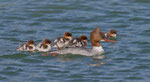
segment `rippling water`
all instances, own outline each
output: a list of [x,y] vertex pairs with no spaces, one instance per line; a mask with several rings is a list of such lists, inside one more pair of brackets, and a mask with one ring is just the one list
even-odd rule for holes
[[[8,82],[16,82],[49,81],[47,82],[56,81],[71,81],[78,82],[76,81],[110,82],[129,82],[133,81],[142,82],[146,82],[150,81],[150,37],[150,0],[90,0],[92,1],[84,0],[24,0],[1,0],[0,3],[0,60],[0,80]],[[64,32],[69,31],[73,33],[73,36],[78,36],[85,33],[89,38],[91,32],[96,26],[100,26],[101,31],[108,31],[111,29],[117,30],[119,35],[115,44],[111,43],[101,42],[105,50],[104,58],[100,59],[90,57],[70,55],[68,56],[59,56],[55,57],[51,56],[42,56],[41,53],[19,52],[15,51],[18,45],[30,39],[33,39],[37,42],[41,41],[46,38],[53,40],[58,36],[62,36]],[[91,44],[89,43],[89,49]]]

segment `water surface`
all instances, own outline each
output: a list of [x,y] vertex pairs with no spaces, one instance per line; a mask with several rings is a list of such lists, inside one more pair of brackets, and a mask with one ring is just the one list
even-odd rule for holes
[[[150,0],[90,0],[92,1],[84,0],[28,0],[24,1],[20,0],[1,0],[0,3],[0,60],[0,80],[3,82],[37,82],[64,81],[75,82],[79,81],[86,82],[129,82],[133,81],[140,82],[148,82],[150,77],[150,37],[150,12],[149,14],[150,6]],[[65,56],[60,56],[54,57],[50,55],[48,56],[41,56],[42,53],[20,52],[15,51],[18,45],[30,39],[32,39],[39,42],[46,38],[53,40],[57,37],[62,36],[64,32],[68,31],[73,33],[73,36],[78,36],[82,34],[87,35],[89,39],[90,32],[97,26],[100,26],[101,30],[106,32],[110,30],[110,29],[114,29],[118,31],[117,43],[112,43],[102,42],[105,51],[104,58],[100,59],[89,57],[73,55]],[[91,45],[89,41],[89,48],[91,48]]]

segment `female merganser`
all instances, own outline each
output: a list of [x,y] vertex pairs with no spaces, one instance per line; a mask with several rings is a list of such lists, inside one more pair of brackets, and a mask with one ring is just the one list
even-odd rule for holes
[[51,41],[49,39],[45,39],[44,41],[39,43],[38,45],[37,43],[36,50],[42,52],[47,52],[51,50]]
[[69,32],[65,32],[63,37],[60,37],[55,40],[54,39],[53,47],[59,49],[59,50],[65,48],[72,39],[72,34]]
[[100,42],[102,39],[102,34],[98,26],[97,28],[92,31],[90,36],[91,38],[91,43],[93,48],[91,49],[81,48],[75,47],[77,48],[66,48],[62,50],[58,50],[50,52],[50,53],[55,54],[70,54],[68,53],[73,54],[78,54],[88,56],[93,56],[97,54],[101,54],[104,53],[103,47],[101,46]]
[[17,51],[34,51],[35,49],[34,41],[32,40],[30,40],[26,43],[24,43],[20,45],[17,49]]
[[84,35],[80,35],[80,37],[74,38],[68,43],[67,47],[86,47],[87,45],[87,40],[88,40],[86,36]]
[[112,30],[112,29],[108,32],[102,32],[102,34],[105,38],[109,38],[114,37],[116,38],[117,34],[117,31],[116,30]]

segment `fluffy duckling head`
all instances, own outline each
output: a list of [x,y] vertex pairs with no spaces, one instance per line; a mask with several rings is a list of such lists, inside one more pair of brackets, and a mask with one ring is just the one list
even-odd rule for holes
[[84,42],[87,42],[88,38],[87,40],[87,36],[83,35],[80,35],[80,39]]
[[45,44],[51,44],[51,41],[49,39],[45,39],[43,42],[43,44],[47,45]]
[[65,32],[64,35],[64,37],[70,39],[71,41],[72,35],[70,32]]
[[29,46],[34,45],[34,41],[32,40],[28,40],[27,45]]
[[116,37],[117,35],[117,31],[116,30],[112,30],[112,28],[109,32],[109,36],[112,37]]

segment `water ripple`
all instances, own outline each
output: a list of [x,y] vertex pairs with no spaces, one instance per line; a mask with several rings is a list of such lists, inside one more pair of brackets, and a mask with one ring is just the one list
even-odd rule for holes
[[[150,38],[149,39],[150,31],[149,29],[150,25],[150,16],[149,12],[150,4],[149,6],[150,0],[129,0],[125,1],[121,0],[109,0],[111,1],[103,0],[94,0],[90,1],[84,0],[73,1],[67,0],[29,0],[25,1],[17,0],[0,0],[0,14],[1,18],[0,23],[0,66],[1,64],[0,73],[0,80],[5,82],[21,82],[25,81],[29,82],[36,81],[44,81],[48,82],[55,81],[81,81],[85,82],[89,81],[100,82],[120,82],[125,81],[129,82],[131,81],[148,82],[150,77],[149,62],[150,61],[149,57]],[[44,53],[26,52],[19,52],[15,50],[21,43],[25,42],[30,39],[33,39],[37,43],[47,38],[53,41],[56,37],[63,36],[64,32],[68,31],[72,33],[74,37],[76,37],[83,34],[88,36],[90,40],[90,33],[96,26],[100,26],[101,31],[107,32],[111,29],[116,29],[118,34],[117,39],[117,43],[113,43],[101,42],[105,51],[104,57],[88,57],[76,55],[72,55],[50,56],[52,55],[45,56],[41,55]],[[91,48],[91,42],[88,43],[88,48]]]

